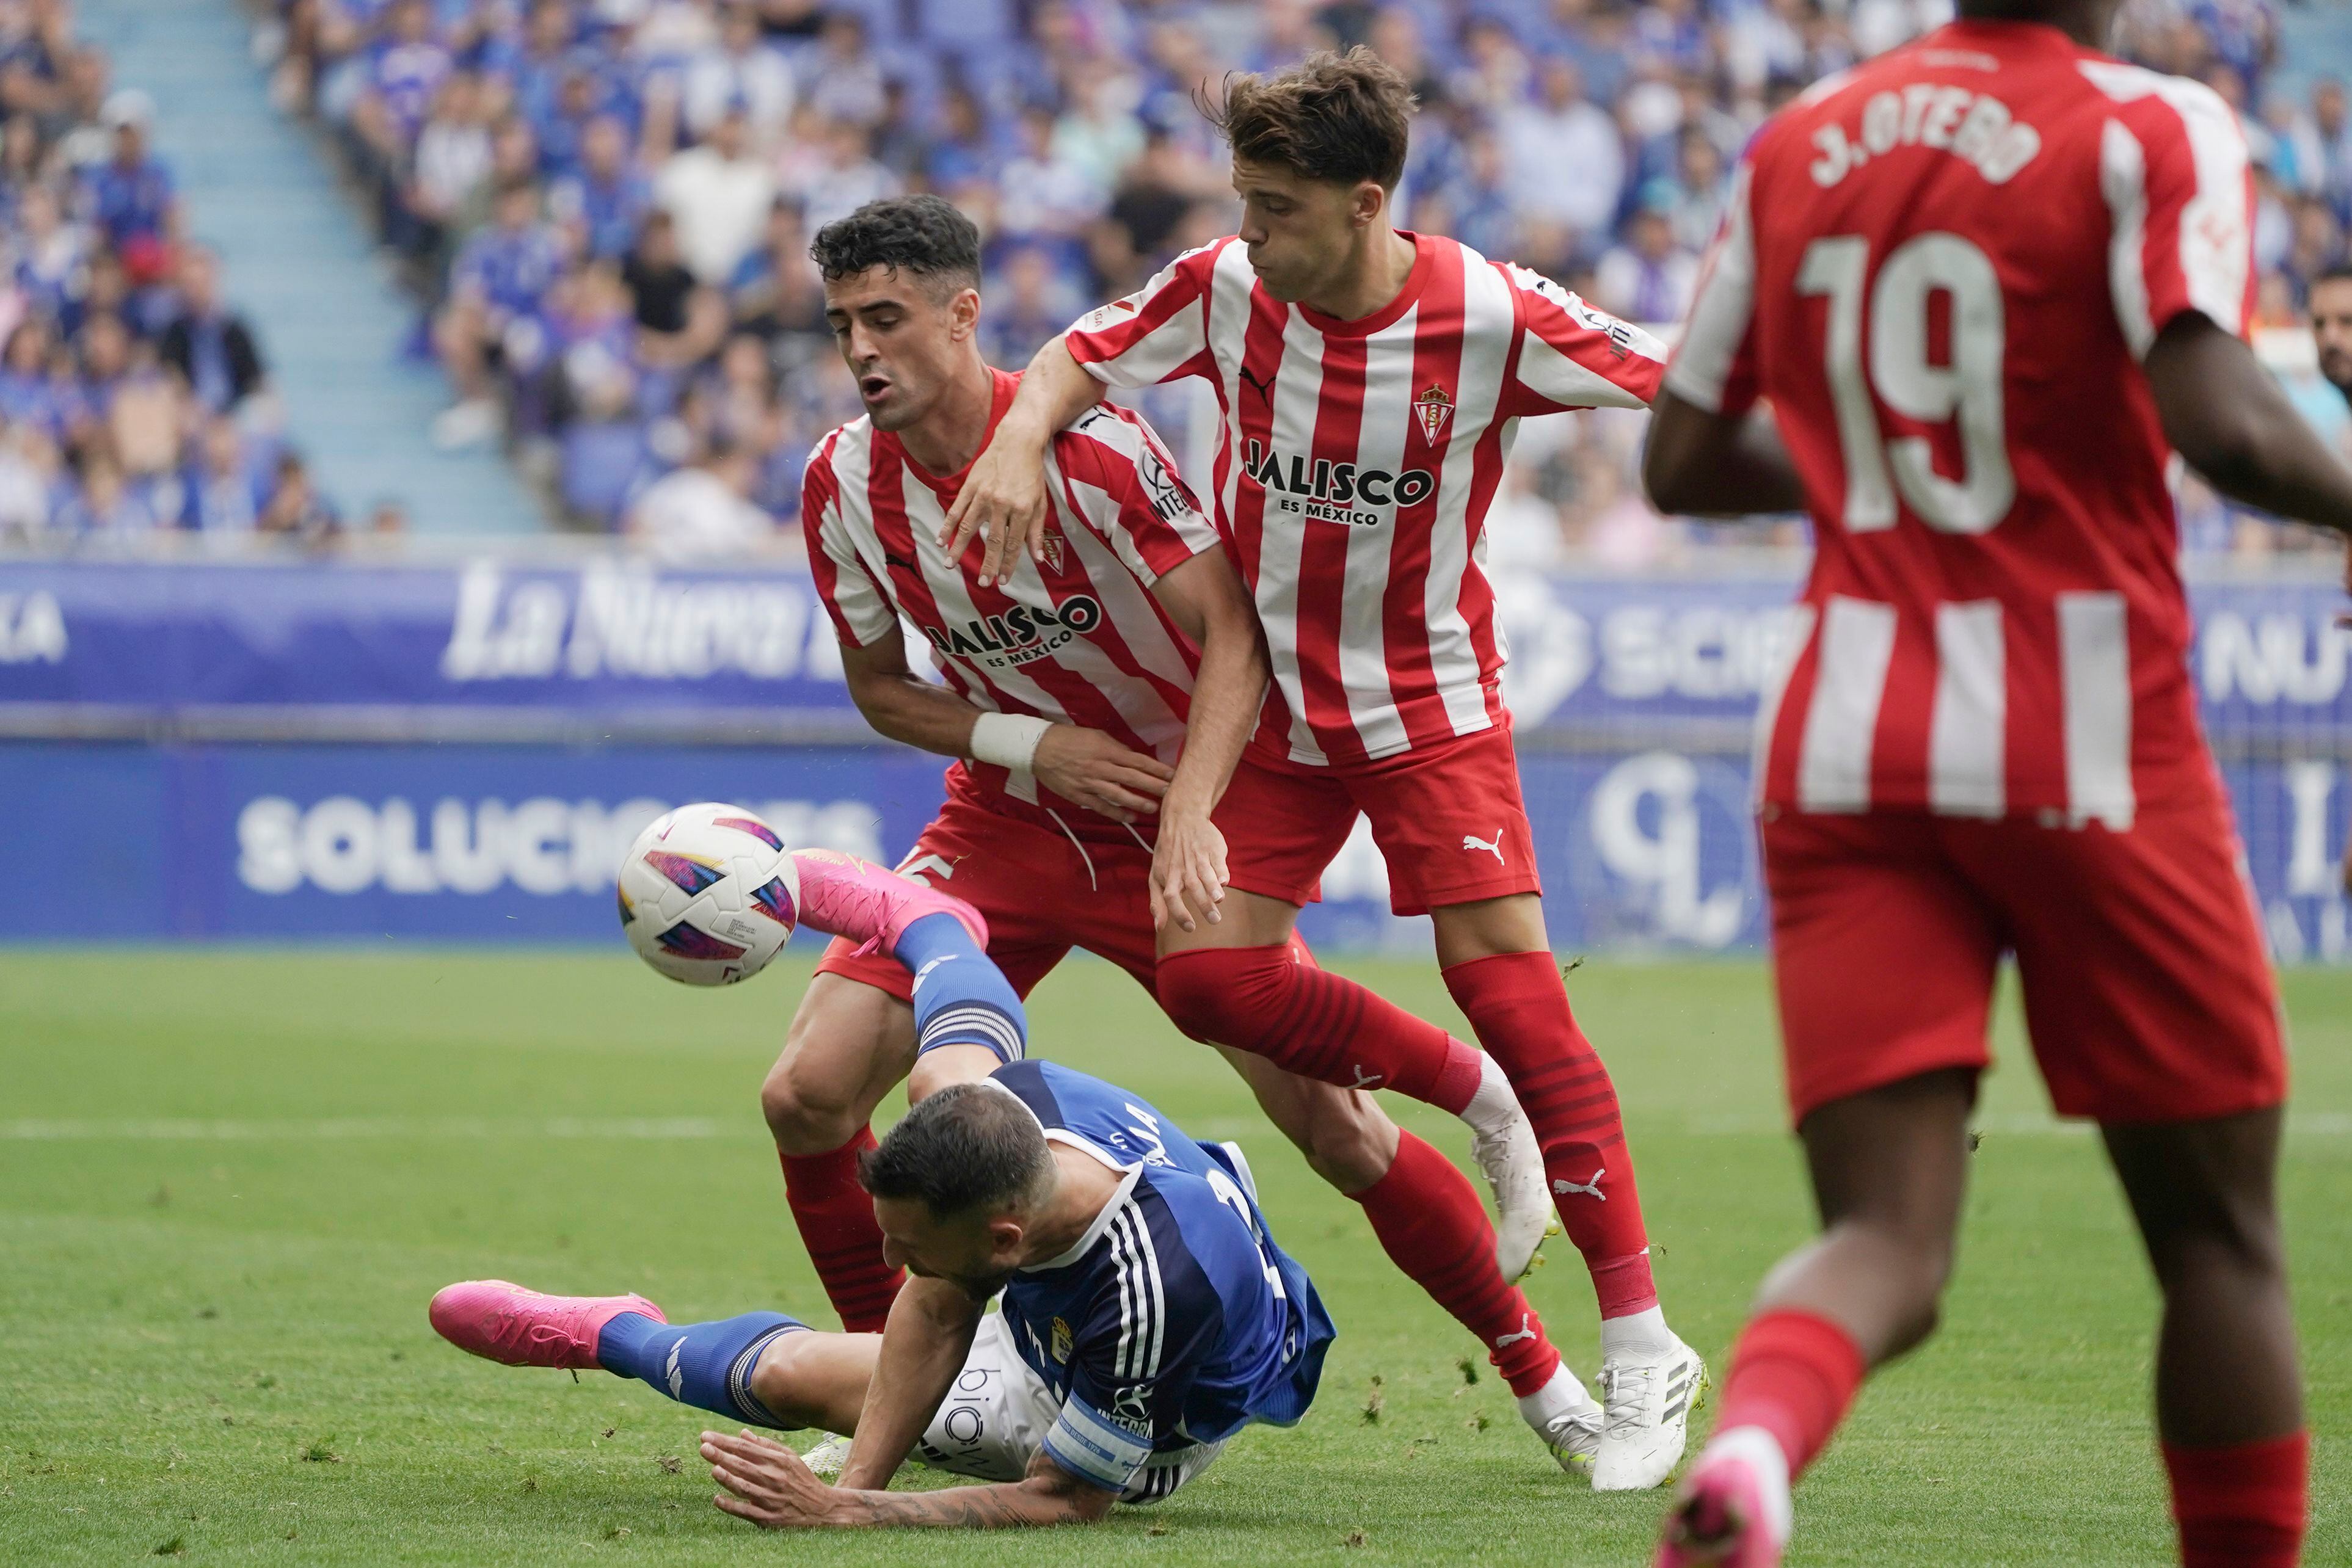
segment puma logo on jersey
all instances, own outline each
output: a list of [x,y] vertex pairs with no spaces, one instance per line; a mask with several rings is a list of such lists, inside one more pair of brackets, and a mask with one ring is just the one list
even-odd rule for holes
[[1464,834],[1460,847],[1464,852],[1483,851],[1492,853],[1500,864],[1507,864],[1500,846],[1504,830],[1498,830],[1493,841],[1481,839],[1474,835]]
[[1384,1082],[1383,1075],[1376,1073],[1367,1073],[1360,1064],[1350,1066],[1354,1075],[1354,1082],[1349,1087],[1360,1090],[1376,1088]]
[[1263,381],[1253,374],[1244,364],[1238,371],[1239,378],[1258,392],[1260,400],[1270,402],[1272,394],[1272,384],[1270,381]]
[[1539,1335],[1531,1326],[1531,1314],[1523,1313],[1521,1330],[1497,1337],[1495,1341],[1495,1349],[1498,1352],[1517,1343],[1535,1341]]
[[1551,1185],[1555,1194],[1560,1196],[1580,1193],[1602,1202],[1606,1202],[1606,1195],[1601,1191],[1601,1185],[1606,1175],[1605,1166],[1597,1169],[1590,1182],[1580,1183],[1554,1178]]

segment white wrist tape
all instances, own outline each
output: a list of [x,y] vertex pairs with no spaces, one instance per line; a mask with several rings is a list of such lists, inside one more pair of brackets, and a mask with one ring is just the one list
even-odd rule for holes
[[982,714],[974,724],[970,742],[971,756],[976,760],[1024,773],[1030,772],[1035,753],[1052,721],[1037,716],[990,712]]

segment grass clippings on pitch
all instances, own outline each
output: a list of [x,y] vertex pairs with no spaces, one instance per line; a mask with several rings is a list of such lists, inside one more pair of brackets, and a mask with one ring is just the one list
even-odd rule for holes
[[[693,1443],[702,1417],[611,1376],[503,1369],[464,1357],[431,1334],[425,1302],[446,1281],[494,1274],[562,1291],[644,1291],[680,1321],[769,1306],[832,1323],[789,1223],[755,1098],[806,971],[798,960],[733,991],[697,994],[656,979],[625,955],[18,954],[0,955],[0,1335],[11,1374],[0,1452],[0,1558],[9,1562],[683,1563],[900,1562],[950,1548],[882,1535],[767,1542],[715,1511]],[[1313,1272],[1340,1328],[1316,1409],[1296,1431],[1252,1430],[1179,1498],[1085,1531],[956,1541],[958,1564],[1244,1562],[1646,1563],[1658,1498],[1596,1495],[1554,1470],[1463,1334],[1386,1265],[1356,1207],[1317,1185],[1213,1055],[1181,1040],[1116,970],[1077,962],[1046,983],[1031,1008],[1037,1050],[1138,1090],[1201,1136],[1239,1138],[1261,1178],[1276,1235]],[[2015,1041],[1989,1093],[1961,1270],[1942,1338],[1877,1381],[1802,1493],[1793,1563],[2158,1564],[2170,1553],[2145,1410],[2151,1292],[2093,1138],[2050,1124]],[[1809,1209],[1780,1116],[1769,990],[1756,966],[1586,966],[1571,985],[1623,1091],[1668,1312],[1717,1366],[1762,1269],[1809,1230]],[[2352,1452],[2352,975],[2311,971],[2288,977],[2300,1094],[2284,1183],[2317,1434],[2312,1564],[2352,1562],[2342,1490]],[[1529,1290],[1580,1371],[1594,1368],[1591,1294],[1572,1250],[1558,1239]],[[1430,965],[1349,966],[1400,1001],[1460,1026]],[[1445,1119],[1412,1115],[1417,1130],[1457,1150]]]

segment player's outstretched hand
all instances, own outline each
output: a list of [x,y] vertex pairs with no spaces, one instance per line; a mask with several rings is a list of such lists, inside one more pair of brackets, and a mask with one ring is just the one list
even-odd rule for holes
[[983,587],[1008,578],[1024,547],[1042,561],[1042,521],[1046,506],[1042,454],[1018,438],[1007,439],[1003,429],[974,460],[946,517],[940,539],[951,561],[959,559],[976,533],[985,546],[977,580]]
[[832,1489],[814,1474],[793,1449],[747,1429],[737,1436],[705,1430],[701,1435],[700,1454],[711,1465],[713,1478],[724,1490],[713,1498],[720,1510],[770,1530],[822,1525]]
[[1162,813],[1149,884],[1150,904],[1155,930],[1165,929],[1171,918],[1185,931],[1196,930],[1198,921],[1221,922],[1218,905],[1224,898],[1227,877],[1226,845],[1223,835],[1205,813]]
[[1032,770],[1038,780],[1057,794],[1118,821],[1130,824],[1137,817],[1153,814],[1175,771],[1154,757],[1132,750],[1103,732],[1066,724],[1055,724],[1045,731],[1032,759]]

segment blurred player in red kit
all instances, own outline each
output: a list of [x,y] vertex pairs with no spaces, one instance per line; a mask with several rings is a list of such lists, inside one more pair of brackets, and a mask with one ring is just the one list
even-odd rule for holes
[[1789,1087],[1825,1232],[1771,1272],[1730,1363],[1715,1436],[1684,1480],[1657,1562],[1774,1564],[1790,1531],[1790,1483],[1825,1444],[1865,1374],[1927,1336],[1951,1266],[1996,965],[2016,956],[2032,1045],[2056,1111],[2098,1121],[2163,1293],[2155,1402],[2184,1562],[2195,1568],[2283,1568],[2297,1560],[2305,1516],[2307,1445],[2273,1186],[2285,1074],[2278,1006],[2222,786],[2198,727],[2167,465],[2172,450],[2231,496],[2281,514],[2352,529],[2352,475],[2323,448],[2242,340],[2252,298],[2249,155],[2233,112],[2208,89],[2104,57],[2114,0],[1961,0],[1959,20],[1810,92],[1756,135],[1657,407],[1645,467],[1653,499],[1669,512],[1811,511],[1819,543],[1786,664],[1761,714],[1756,775]]
[[[822,439],[804,476],[803,518],[816,588],[839,637],[849,691],[870,723],[890,738],[952,758],[946,800],[902,862],[902,875],[968,902],[984,921],[986,952],[1024,997],[1074,946],[1096,953],[1153,988],[1156,925],[1214,921],[1227,854],[1210,814],[1243,759],[1266,681],[1265,659],[1246,594],[1214,531],[1140,416],[1090,403],[1056,433],[1039,467],[1054,487],[1047,549],[1015,570],[982,579],[979,543],[950,554],[937,537],[971,460],[1013,400],[1019,377],[990,369],[978,350],[980,236],[971,221],[935,195],[874,202],[820,231],[813,247],[831,325],[867,413]],[[1516,1284],[1541,1239],[1548,1210],[1537,1140],[1498,1067],[1436,1030],[1465,1073],[1453,1109],[1474,1129],[1473,1151],[1497,1191],[1497,1228],[1453,1162],[1391,1121],[1362,1090],[1297,1077],[1257,1055],[1227,1051],[1273,1119],[1324,1177],[1359,1203],[1387,1255],[1483,1342],[1527,1421],[1562,1467],[1581,1473],[1600,1452],[1605,1411],[1564,1364]],[[796,1224],[846,1329],[879,1332],[901,1285],[856,1171],[876,1105],[915,1063],[918,976],[887,954],[840,940],[821,962],[762,1095]],[[803,900],[864,899],[900,879],[845,857],[803,859]],[[920,634],[945,684],[919,676],[908,658],[906,627]],[[1351,1022],[1334,1017],[1327,1026],[1342,1049]]]
[[1500,676],[1507,658],[1483,562],[1483,527],[1520,417],[1591,406],[1644,407],[1664,365],[1656,341],[1537,275],[1439,236],[1397,230],[1392,201],[1406,160],[1412,93],[1396,69],[1362,48],[1315,56],[1274,78],[1230,77],[1214,117],[1233,149],[1240,232],[1181,256],[1134,294],[1099,308],[1040,350],[950,516],[960,538],[979,534],[998,570],[1015,562],[1045,506],[1036,471],[1045,441],[1105,390],[1200,377],[1214,390],[1223,419],[1213,477],[1215,526],[1251,591],[1269,649],[1275,686],[1247,761],[1218,810],[1233,873],[1219,921],[1162,928],[1160,998],[1188,1032],[1259,1053],[1295,1073],[1343,1084],[1375,1083],[1445,1103],[1450,1040],[1433,1024],[1368,1008],[1369,993],[1290,960],[1292,925],[1361,812],[1387,861],[1398,915],[1431,914],[1445,983],[1533,1122],[1559,1217],[1591,1272],[1601,1313],[1607,1424],[1593,1473],[1597,1490],[1657,1486],[1682,1457],[1688,1415],[1706,1387],[1703,1364],[1666,1324],[1652,1280],[1646,1231],[1611,1077],[1574,1020],[1549,942]]

